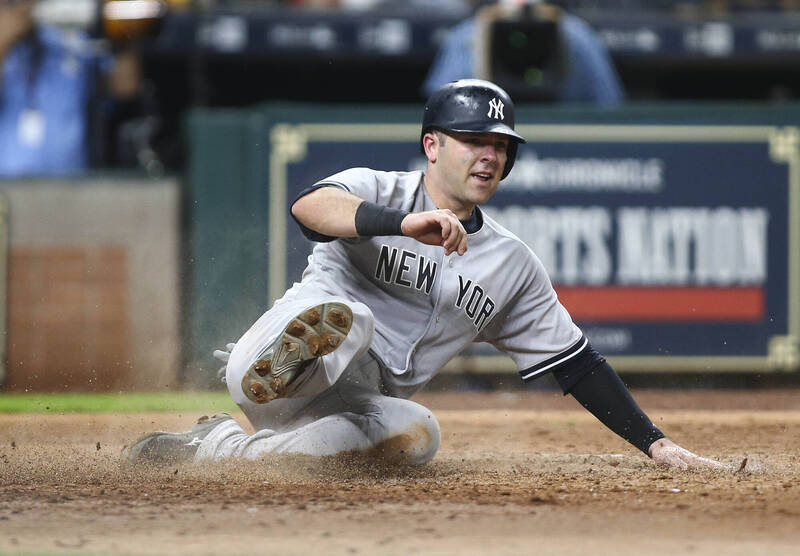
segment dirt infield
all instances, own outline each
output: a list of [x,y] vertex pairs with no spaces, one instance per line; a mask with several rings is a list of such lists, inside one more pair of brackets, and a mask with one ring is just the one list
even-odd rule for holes
[[454,393],[425,395],[414,399],[434,409],[442,428],[442,448],[432,463],[418,468],[377,468],[358,458],[275,457],[256,463],[227,463],[204,467],[182,465],[133,471],[120,466],[117,457],[124,443],[151,429],[187,429],[198,415],[154,414],[110,415],[0,415],[0,553],[40,552],[78,554],[454,554],[585,553],[797,554],[800,543],[800,391],[744,392],[635,392],[637,399],[664,431],[682,445],[735,466],[748,457],[743,472],[689,472],[659,468],[600,425],[571,399],[554,393],[498,394]]

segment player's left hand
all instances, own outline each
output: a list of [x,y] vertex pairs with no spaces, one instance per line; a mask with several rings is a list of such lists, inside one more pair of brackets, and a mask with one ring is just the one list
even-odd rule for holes
[[225,382],[226,370],[228,361],[233,350],[236,344],[234,343],[226,343],[226,350],[214,350],[213,357],[217,359],[223,363],[223,366],[217,371],[217,375],[223,383]]
[[663,464],[682,469],[696,468],[725,469],[732,469],[731,467],[711,459],[699,456],[679,446],[667,438],[663,438],[650,445],[649,452],[652,459],[657,463]]

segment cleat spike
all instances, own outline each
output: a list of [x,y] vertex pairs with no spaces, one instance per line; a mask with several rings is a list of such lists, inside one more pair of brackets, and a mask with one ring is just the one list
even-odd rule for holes
[[320,322],[321,316],[319,311],[315,308],[306,311],[300,315],[299,315],[298,319],[312,326],[316,325]]
[[339,328],[347,328],[349,323],[348,319],[344,312],[338,309],[331,309],[327,314],[326,319],[328,322]]
[[307,344],[309,352],[313,357],[317,357],[322,353],[322,348],[323,340],[321,336],[313,336],[307,340]]
[[327,302],[305,310],[295,317],[289,320],[282,332],[263,348],[240,382],[243,393],[252,401],[261,404],[289,395],[296,384],[304,382],[297,380],[310,366],[314,359],[327,355],[339,347],[345,339],[353,322],[352,310],[345,304],[340,302]]
[[336,348],[341,342],[341,337],[335,334],[331,333],[326,333],[328,334],[323,335],[323,339],[329,348]]
[[254,365],[253,369],[260,377],[264,377],[268,375],[271,371],[271,367],[272,363],[270,359],[264,359],[257,361]]
[[263,403],[270,400],[269,392],[267,390],[264,385],[259,382],[254,382],[250,384],[249,389],[255,398],[258,403]]
[[289,335],[302,338],[306,331],[305,327],[302,323],[297,320],[291,322],[287,328],[287,332]]

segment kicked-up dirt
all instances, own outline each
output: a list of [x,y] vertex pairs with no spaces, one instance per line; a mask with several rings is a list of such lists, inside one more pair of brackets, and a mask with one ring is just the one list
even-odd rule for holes
[[189,464],[133,469],[119,464],[122,445],[151,430],[187,430],[199,415],[160,413],[138,414],[0,414],[0,553],[129,554],[575,554],[800,554],[800,392],[794,391],[712,392],[639,391],[633,394],[667,436],[687,448],[731,465],[729,472],[685,471],[660,467],[607,430],[572,400],[555,393],[431,393],[414,399],[435,411],[442,429],[442,447],[432,463],[418,467],[386,467],[362,457],[321,458],[276,456],[257,462],[228,462],[199,466]]

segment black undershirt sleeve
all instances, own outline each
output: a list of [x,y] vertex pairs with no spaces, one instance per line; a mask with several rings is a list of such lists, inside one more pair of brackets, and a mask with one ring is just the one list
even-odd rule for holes
[[556,370],[552,373],[566,394],[570,393],[578,402],[611,430],[649,456],[648,449],[652,443],[665,436],[646,415],[638,405],[621,379],[606,361],[603,359],[589,371],[576,376],[567,369]]

